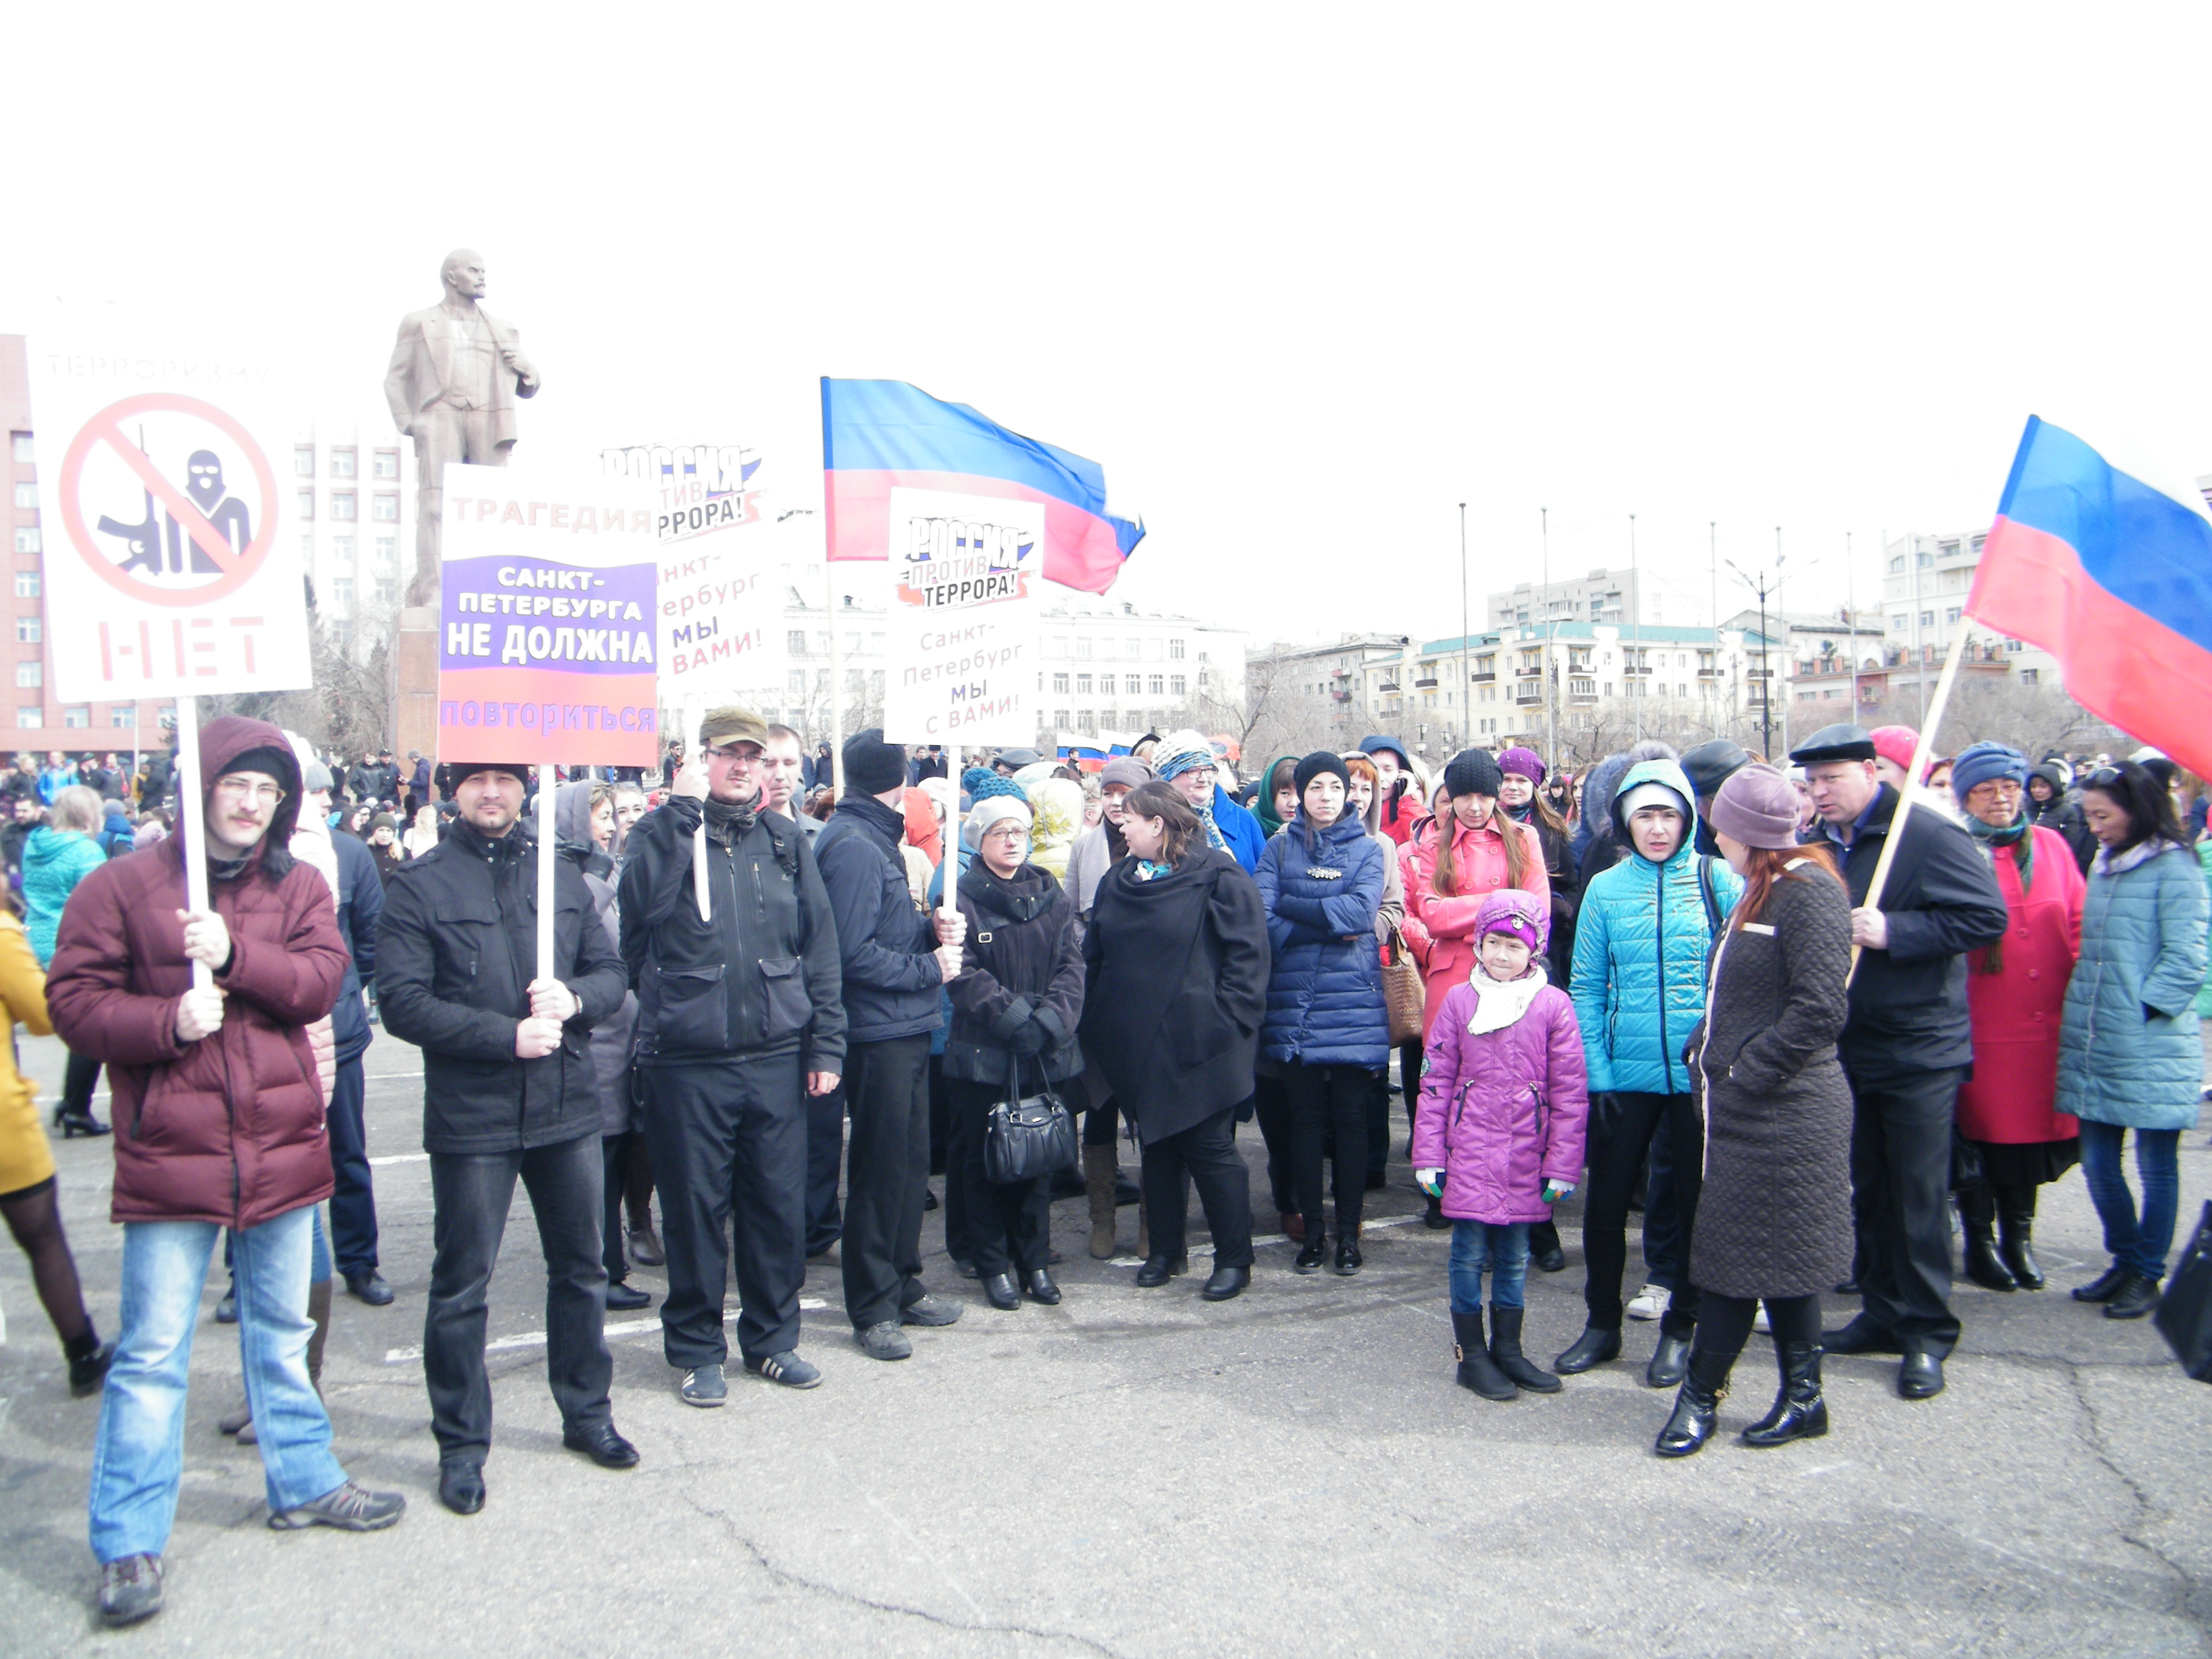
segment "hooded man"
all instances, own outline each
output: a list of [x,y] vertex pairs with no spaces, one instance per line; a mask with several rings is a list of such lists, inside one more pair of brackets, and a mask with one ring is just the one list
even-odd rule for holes
[[[404,1498],[359,1488],[330,1454],[330,1420],[307,1372],[313,1209],[333,1188],[323,1097],[306,1028],[332,1011],[347,962],[327,882],[287,850],[301,797],[300,767],[280,731],[263,721],[226,715],[200,732],[204,843],[185,826],[153,852],[104,864],[78,884],[63,916],[46,988],[56,1030],[70,1049],[109,1066],[116,1135],[112,1219],[123,1224],[123,1328],[104,1395],[90,1498],[90,1543],[102,1566],[101,1617],[112,1625],[143,1620],[161,1606],[161,1559],[177,1508],[190,1352],[210,1258],[222,1228],[234,1232],[241,1351],[265,1474],[270,1526],[374,1529],[398,1521]],[[207,860],[209,908],[187,913],[186,855]]]

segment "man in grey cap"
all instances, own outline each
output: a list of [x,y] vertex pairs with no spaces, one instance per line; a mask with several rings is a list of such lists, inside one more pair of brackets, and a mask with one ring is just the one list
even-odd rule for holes
[[1838,1046],[1854,1095],[1853,1202],[1860,1256],[1863,1310],[1844,1328],[1824,1335],[1827,1352],[1900,1354],[1898,1390],[1905,1399],[1928,1399],[1944,1388],[1942,1364],[1961,1330],[1947,1304],[1952,1279],[1948,1196],[1955,1094],[1972,1060],[1963,954],[2002,937],[2008,909],[1989,861],[1962,828],[1939,811],[1914,811],[1906,817],[1878,908],[1866,902],[1871,882],[1899,806],[1897,791],[1875,778],[1874,740],[1866,730],[1846,723],[1822,728],[1792,751],[1852,896],[1852,939],[1859,955],[1850,992],[1850,1016]]

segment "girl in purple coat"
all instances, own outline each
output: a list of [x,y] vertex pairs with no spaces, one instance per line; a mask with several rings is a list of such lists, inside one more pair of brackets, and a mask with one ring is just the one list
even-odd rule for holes
[[[1552,1206],[1571,1194],[1581,1176],[1589,1107],[1583,1050],[1571,1000],[1547,982],[1542,962],[1549,902],[1527,891],[1502,888],[1486,898],[1475,922],[1476,965],[1469,980],[1448,992],[1431,1027],[1413,1142],[1417,1178],[1451,1221],[1450,1299],[1460,1384],[1491,1400],[1512,1400],[1522,1388],[1546,1394],[1560,1391],[1560,1380],[1527,1360],[1522,1348],[1524,1291],[1530,1224],[1550,1218]],[[1486,1269],[1492,1274],[1492,1334],[1486,1346],[1480,1290]]]

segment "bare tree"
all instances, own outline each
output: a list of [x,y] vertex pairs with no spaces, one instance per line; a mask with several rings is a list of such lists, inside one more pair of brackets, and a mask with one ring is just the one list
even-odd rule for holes
[[355,756],[384,748],[390,741],[392,708],[390,643],[396,615],[392,606],[362,605],[349,626],[342,626],[321,613],[311,582],[307,590],[312,686],[287,691],[232,694],[200,699],[202,720],[232,713],[266,720],[299,734],[328,752]]
[[1297,674],[1310,673],[1310,665],[1278,659],[1248,658],[1243,697],[1233,700],[1201,690],[1189,699],[1186,709],[1193,723],[1210,734],[1227,735],[1237,745],[1242,773],[1248,777],[1273,756],[1287,753],[1307,754],[1321,749],[1340,750],[1349,746],[1343,721],[1304,701],[1293,688]]

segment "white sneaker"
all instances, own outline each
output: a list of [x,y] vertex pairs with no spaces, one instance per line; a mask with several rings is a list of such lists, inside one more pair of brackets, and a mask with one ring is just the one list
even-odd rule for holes
[[1771,1334],[1771,1325],[1765,1304],[1763,1300],[1759,1305],[1755,1313],[1753,1323],[1753,1331],[1759,1334]]
[[1635,1297],[1629,1301],[1625,1310],[1629,1318],[1642,1321],[1657,1320],[1668,1310],[1672,1292],[1664,1287],[1646,1284]]

